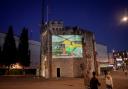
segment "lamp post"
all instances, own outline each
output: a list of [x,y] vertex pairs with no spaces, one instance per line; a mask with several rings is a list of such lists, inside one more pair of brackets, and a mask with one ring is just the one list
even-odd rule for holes
[[113,60],[114,64],[114,68],[117,69],[117,68],[116,55],[115,50],[112,50],[112,56],[114,57],[112,57],[114,61]]
[[121,22],[126,23],[128,23],[128,18],[127,9],[125,9],[125,11],[124,15],[121,19]]
[[[127,12],[127,8],[125,8],[124,16],[121,18],[121,21],[123,24],[128,24],[128,12]],[[125,57],[124,57],[124,53],[123,53],[122,59],[123,59],[123,66],[125,68],[127,67],[127,60],[126,59],[124,59]],[[127,53],[126,53],[127,54]],[[127,58],[127,57],[126,57]]]
[[123,16],[121,20],[121,22],[126,23],[128,23],[128,16]]

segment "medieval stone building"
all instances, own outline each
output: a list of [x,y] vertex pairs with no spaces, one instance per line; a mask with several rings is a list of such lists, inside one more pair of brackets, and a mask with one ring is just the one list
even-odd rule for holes
[[95,58],[95,49],[94,34],[91,32],[85,29],[82,29],[78,27],[65,27],[61,21],[50,21],[42,26],[41,43],[41,58],[40,71],[40,75],[46,78],[66,77],[79,77],[84,76],[88,79],[85,79],[88,81],[91,75],[92,71],[96,70],[96,67],[93,66],[96,65]]

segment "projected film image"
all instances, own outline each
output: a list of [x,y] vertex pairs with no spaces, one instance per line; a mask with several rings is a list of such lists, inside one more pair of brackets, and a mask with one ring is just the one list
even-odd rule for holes
[[79,35],[53,35],[52,38],[52,58],[81,58],[82,56],[82,43],[81,36]]

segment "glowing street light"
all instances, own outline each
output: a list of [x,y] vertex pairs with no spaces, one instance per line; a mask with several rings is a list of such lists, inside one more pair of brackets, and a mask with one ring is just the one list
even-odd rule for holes
[[121,20],[121,22],[127,23],[128,22],[128,18],[127,9],[125,9],[125,11],[124,15]]
[[128,22],[128,16],[124,16],[121,20],[123,22]]

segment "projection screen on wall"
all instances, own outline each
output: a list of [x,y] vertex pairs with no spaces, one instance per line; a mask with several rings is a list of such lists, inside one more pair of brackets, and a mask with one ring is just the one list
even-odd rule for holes
[[82,54],[82,40],[81,35],[52,35],[52,58],[79,58],[83,57]]

